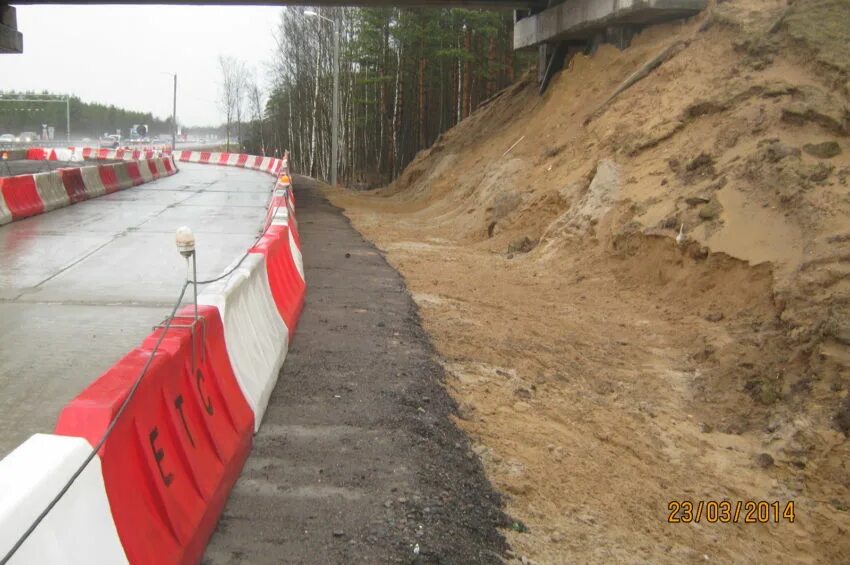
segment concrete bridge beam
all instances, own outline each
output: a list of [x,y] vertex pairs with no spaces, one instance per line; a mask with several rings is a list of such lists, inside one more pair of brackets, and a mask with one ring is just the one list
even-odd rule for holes
[[607,28],[618,27],[642,26],[692,16],[706,8],[708,0],[567,0],[566,2],[553,6],[533,15],[517,20],[514,29],[514,49],[520,49],[533,47],[546,43],[554,43],[562,41],[590,41],[600,34],[606,33]]
[[6,4],[0,3],[0,53],[23,53],[23,38],[21,33],[17,31],[16,9]]

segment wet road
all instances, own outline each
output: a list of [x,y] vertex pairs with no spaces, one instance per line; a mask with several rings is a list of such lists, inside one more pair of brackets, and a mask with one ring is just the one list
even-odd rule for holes
[[34,432],[51,432],[61,407],[141,340],[165,317],[176,299],[186,274],[186,263],[176,250],[173,236],[177,227],[187,224],[196,232],[199,278],[213,278],[244,251],[257,235],[274,179],[263,173],[234,168],[180,163],[180,173],[161,180],[0,227],[0,431],[0,459]]

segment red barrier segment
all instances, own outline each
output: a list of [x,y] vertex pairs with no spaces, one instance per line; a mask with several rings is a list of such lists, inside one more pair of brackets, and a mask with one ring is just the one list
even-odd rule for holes
[[191,157],[192,153],[192,151],[191,151],[183,150],[185,151],[181,151],[180,155],[179,160],[185,161],[189,161]]
[[162,158],[162,161],[166,171],[166,173],[170,175],[173,171],[172,162],[171,158]]
[[20,175],[22,176],[0,178],[0,192],[12,216],[13,221],[40,214],[44,212],[44,204],[37,190],[35,181],[32,175]]
[[239,154],[237,161],[236,166],[240,167],[244,167],[247,162],[249,156],[246,154]]
[[[242,395],[227,356],[222,323],[217,308],[206,306],[199,309],[205,325],[199,324],[195,332],[196,368],[192,370],[192,335],[189,329],[170,329],[136,392],[100,452],[105,486],[116,528],[129,561],[135,564],[198,563],[225,503],[251,448],[253,425],[253,413]],[[63,409],[56,427],[56,434],[84,437],[93,445],[97,443],[137,378],[162,330],[156,330],[139,348],[132,351],[88,387]],[[190,324],[190,318],[178,318],[175,323]]]
[[113,167],[106,165],[98,165],[98,171],[106,193],[110,193],[119,190],[119,182]]
[[227,165],[229,161],[230,155],[230,153],[221,153],[219,156],[218,164],[221,165]]
[[263,160],[263,156],[256,156],[254,159],[253,168],[258,169],[260,168]]
[[138,162],[134,161],[127,161],[127,170],[128,174],[133,182],[134,186],[137,185],[142,184],[144,181],[139,170]]
[[60,175],[62,182],[69,197],[71,205],[88,199],[88,195],[86,192],[86,188],[79,168],[64,168],[59,170]]
[[211,157],[211,152],[202,152],[204,151],[200,152],[200,157],[199,162],[204,163],[209,163],[209,161]]
[[306,286],[299,273],[291,254],[287,226],[270,226],[263,237],[250,249],[250,253],[259,253],[265,256],[267,274],[272,295],[276,306],[289,331],[290,340],[293,336],[304,304]]
[[45,149],[41,148],[28,148],[26,154],[26,160],[43,160],[47,159],[47,153]]

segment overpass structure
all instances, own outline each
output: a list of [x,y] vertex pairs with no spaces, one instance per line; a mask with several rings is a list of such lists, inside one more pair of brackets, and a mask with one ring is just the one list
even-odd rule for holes
[[[538,48],[540,55],[540,78],[543,82],[547,73],[560,65],[570,48],[589,48],[603,41],[612,41],[622,48],[637,31],[647,25],[691,16],[707,7],[707,0],[310,0],[306,1],[256,0],[241,2],[234,0],[160,0],[157,4],[202,5],[278,5],[406,7],[431,8],[458,7],[515,11],[514,49]],[[8,3],[0,0],[0,53],[22,53],[24,48],[23,36],[17,25],[15,8]],[[15,5],[47,4],[52,3],[44,0],[21,0]],[[120,4],[125,3],[115,0],[102,0],[99,4]],[[88,2],[70,0],[62,4],[88,4]]]

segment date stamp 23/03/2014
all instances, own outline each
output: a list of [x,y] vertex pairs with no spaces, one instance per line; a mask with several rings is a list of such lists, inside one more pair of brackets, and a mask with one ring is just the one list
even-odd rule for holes
[[793,524],[796,518],[794,500],[783,503],[778,501],[754,500],[739,501],[722,500],[718,501],[712,500],[674,500],[669,502],[667,506],[668,512],[667,523],[701,523],[764,524],[785,522]]

